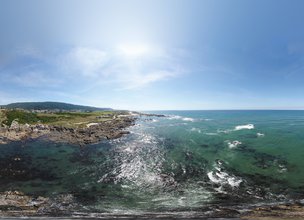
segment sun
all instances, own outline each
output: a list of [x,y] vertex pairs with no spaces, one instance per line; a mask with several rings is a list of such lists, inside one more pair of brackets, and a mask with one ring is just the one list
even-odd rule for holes
[[118,48],[118,52],[127,57],[138,57],[146,55],[150,52],[150,49],[148,45],[142,44],[121,44],[123,45],[119,45]]

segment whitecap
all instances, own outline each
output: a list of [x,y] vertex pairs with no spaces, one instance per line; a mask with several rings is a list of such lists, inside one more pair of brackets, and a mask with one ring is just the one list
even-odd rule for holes
[[201,130],[197,128],[193,128],[195,127],[191,128],[190,132],[191,131],[192,131],[196,132],[201,133]]
[[233,187],[238,187],[242,181],[241,179],[237,179],[233,177],[229,177],[227,180],[229,185]]
[[188,121],[193,122],[194,120],[195,119],[191,118],[186,117],[181,119],[184,121]]
[[176,115],[169,115],[168,119],[171,120],[177,119],[181,119],[183,117]]
[[248,124],[246,125],[239,125],[235,127],[235,130],[239,130],[250,129],[254,129],[254,125],[252,124]]
[[188,117],[184,117],[177,115],[169,115],[168,118],[170,120],[178,120],[189,121],[191,122],[196,121],[192,118]]
[[278,172],[280,173],[284,173],[288,171],[287,169],[288,168],[283,165],[278,165],[279,169]]
[[208,121],[212,121],[214,119],[205,118],[207,119],[203,119],[201,120]]
[[229,185],[234,188],[234,187],[238,187],[243,180],[239,178],[232,176],[231,177],[228,173],[221,171],[223,172],[215,171],[211,171],[207,173],[208,178],[212,181],[211,182],[222,185]]
[[214,183],[220,183],[220,179],[216,176],[214,175],[213,171],[211,171],[207,173],[208,178]]
[[266,135],[262,133],[257,133],[257,137],[264,137]]
[[219,160],[218,163],[214,165],[214,169],[216,170],[208,172],[207,175],[211,182],[215,183],[220,185],[220,188],[217,189],[221,189],[222,186],[227,185],[231,186],[232,188],[239,187],[239,186],[243,181],[242,179],[232,175],[229,175],[226,171],[225,173],[221,167],[222,164]]
[[243,143],[237,140],[232,141],[232,142],[228,140],[226,141],[224,142],[227,142],[228,147],[231,149],[235,148],[239,145]]

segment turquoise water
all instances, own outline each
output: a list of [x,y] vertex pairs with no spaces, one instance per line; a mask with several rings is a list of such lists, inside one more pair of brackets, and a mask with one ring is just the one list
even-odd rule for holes
[[40,139],[24,142],[17,142],[0,146],[0,191],[19,190],[32,195],[54,196],[62,194],[73,194],[79,203],[78,211],[91,212],[101,212],[122,214],[129,213],[174,212],[201,211],[212,205],[228,206],[249,205],[262,203],[279,202],[304,199],[304,111],[167,111],[163,112],[153,112],[167,115],[167,117],[140,117],[135,126],[129,128],[131,134],[118,139],[82,147],[63,144],[57,144]]

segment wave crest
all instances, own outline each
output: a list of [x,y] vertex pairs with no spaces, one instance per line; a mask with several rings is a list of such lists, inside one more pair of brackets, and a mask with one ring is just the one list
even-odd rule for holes
[[248,130],[254,129],[254,125],[252,124],[249,124],[245,125],[239,125],[235,127],[235,130],[239,130],[250,129]]

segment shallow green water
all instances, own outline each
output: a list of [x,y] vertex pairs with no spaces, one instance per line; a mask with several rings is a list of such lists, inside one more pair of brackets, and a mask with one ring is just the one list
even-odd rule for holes
[[29,194],[49,196],[70,193],[74,195],[81,206],[88,211],[118,213],[134,213],[178,211],[198,211],[213,204],[224,205],[256,204],[262,202],[271,202],[304,199],[304,111],[173,111],[171,112],[158,112],[169,116],[164,118],[140,118],[135,126],[130,128],[131,134],[119,139],[88,146],[82,148],[63,144],[57,144],[41,140],[28,141],[24,143],[18,142],[0,146],[0,183],[1,191],[12,190],[19,190]]

